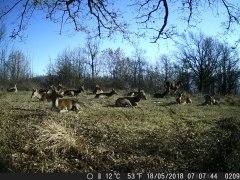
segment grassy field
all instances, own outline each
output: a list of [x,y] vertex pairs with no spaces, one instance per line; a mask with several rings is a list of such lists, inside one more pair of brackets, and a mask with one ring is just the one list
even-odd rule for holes
[[81,94],[78,98],[82,105],[80,113],[71,112],[65,113],[58,113],[51,110],[51,103],[43,103],[30,98],[32,92],[22,91],[15,93],[0,92],[0,172],[93,172],[98,171],[139,172],[221,172],[240,171],[240,100],[240,96],[222,97],[219,106],[199,106],[203,101],[202,96],[196,95],[192,97],[193,103],[189,105],[176,105],[174,97],[155,100],[148,95],[147,100],[140,101],[138,107],[132,108],[117,108],[112,106],[119,95],[103,99],[95,99],[93,95]]

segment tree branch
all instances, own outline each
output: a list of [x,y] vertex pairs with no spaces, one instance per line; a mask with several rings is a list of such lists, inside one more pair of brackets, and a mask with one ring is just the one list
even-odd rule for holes
[[6,11],[2,13],[1,17],[0,15],[0,20],[5,16],[11,12],[22,0],[17,1],[12,7],[11,7]]
[[[228,15],[228,23],[227,30],[229,30],[231,25],[234,21],[238,23],[236,24],[239,24],[239,17],[237,17],[234,15],[233,15],[231,10],[229,9],[235,9],[235,7],[229,3],[226,2],[226,0],[221,0],[225,7],[227,11]],[[239,11],[238,9],[237,11]]]
[[167,25],[169,10],[168,12],[168,7],[167,0],[163,0],[163,5],[165,9],[165,11],[164,22],[159,31],[157,36],[154,41],[155,44],[160,37],[164,30]]

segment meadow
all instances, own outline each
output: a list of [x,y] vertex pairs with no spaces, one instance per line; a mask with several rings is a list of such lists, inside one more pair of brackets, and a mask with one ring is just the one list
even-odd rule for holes
[[85,92],[77,96],[81,104],[81,110],[78,114],[74,112],[60,113],[51,110],[51,103],[40,102],[36,99],[31,99],[31,91],[20,91],[16,93],[0,92],[0,172],[41,172],[45,173],[60,172],[107,172],[111,171],[124,172],[240,172],[240,166],[240,96],[230,96],[220,97],[220,104],[212,106],[199,106],[204,100],[202,95],[192,95],[193,104],[179,105],[175,104],[175,97],[171,96],[161,99],[154,99],[148,94],[147,99],[139,102],[137,107],[129,108],[113,107],[115,100],[124,93],[108,98],[95,99],[93,95],[89,95]]

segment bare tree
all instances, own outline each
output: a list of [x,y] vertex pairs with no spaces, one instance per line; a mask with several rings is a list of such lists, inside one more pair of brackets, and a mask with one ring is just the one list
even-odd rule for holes
[[237,88],[238,80],[240,76],[239,63],[239,56],[238,52],[234,49],[233,49],[225,42],[219,46],[219,48],[221,52],[221,58],[218,63],[217,73],[217,77],[218,93],[220,93],[224,95],[232,93],[237,93]]
[[6,26],[4,24],[0,24],[0,41],[1,45],[4,40],[6,35]]
[[99,50],[100,52],[99,47],[100,49],[99,43],[101,43],[97,40],[89,36],[88,37],[86,43],[86,53],[88,57],[88,61],[86,62],[89,66],[90,64],[91,72],[91,77],[94,78],[98,71],[97,70],[97,66],[101,64],[101,63],[98,58]]
[[228,94],[237,92],[237,87],[240,75],[239,66],[239,55],[236,50],[232,48],[229,44],[225,42],[223,43],[218,40],[206,36],[201,33],[197,35],[192,33],[191,32],[188,36],[184,35],[183,38],[183,44],[179,46],[179,51],[176,57],[180,60],[180,64],[177,69],[181,69],[180,74],[181,79],[184,79],[188,82],[194,82],[199,92],[208,93],[215,93]]
[[190,33],[188,37],[184,35],[183,37],[183,41],[184,43],[179,47],[180,51],[177,58],[180,59],[187,69],[191,70],[194,76],[193,77],[198,88],[198,92],[210,91],[211,85],[215,85],[212,83],[214,76],[214,71],[216,71],[217,63],[220,57],[219,47],[218,49],[217,47],[217,43],[214,39],[210,37],[206,37],[201,33],[197,35]]
[[73,86],[79,86],[79,82],[84,76],[84,71],[86,64],[86,60],[84,56],[83,49],[81,48],[76,48],[72,50],[70,49],[66,49],[61,52],[55,60],[55,62],[50,62],[48,65],[47,69],[48,77],[49,77],[48,81],[53,83],[60,82],[66,84],[64,85]]
[[144,49],[137,47],[135,47],[135,52],[133,54],[133,58],[132,56],[133,62],[132,70],[133,80],[133,86],[136,87],[143,87],[144,76],[146,72],[147,63],[145,59],[147,58],[143,55],[147,53],[146,52]]
[[[13,29],[11,36],[14,38],[20,35],[22,31],[24,31],[30,23],[30,20],[36,10],[42,11],[47,19],[60,25],[60,34],[66,24],[72,24],[75,30],[78,31],[90,33],[102,37],[106,36],[109,37],[118,32],[122,34],[124,38],[129,38],[132,34],[150,38],[152,42],[156,42],[163,37],[165,39],[170,38],[177,33],[176,29],[178,25],[175,21],[171,21],[170,16],[177,12],[178,20],[182,21],[188,25],[188,27],[197,25],[202,12],[204,13],[209,10],[219,16],[224,15],[225,18],[222,22],[225,29],[236,32],[239,28],[240,16],[239,12],[240,6],[238,1],[224,0],[177,0],[173,1],[161,0],[137,0],[132,2],[126,1],[94,0],[18,0],[16,1],[4,1],[0,9],[0,20],[3,20],[14,11],[17,11],[17,16],[19,18]],[[134,25],[138,25],[138,28],[131,28],[132,23]],[[134,31],[130,31],[130,29],[135,29]],[[135,12],[132,14],[129,12]],[[129,22],[130,19],[131,25]]]
[[161,70],[160,70],[163,77],[163,81],[165,82],[170,80],[174,80],[174,74],[173,63],[171,61],[170,57],[166,55],[161,55],[159,59],[158,64],[159,65]]
[[5,42],[6,30],[5,26],[2,24],[0,24],[0,79],[2,83],[7,80],[7,72],[6,68],[7,54],[7,46]]
[[24,53],[18,50],[16,51],[12,51],[10,54],[8,59],[5,64],[7,68],[8,76],[10,80],[15,81],[22,79],[26,79],[30,77],[30,74],[31,70],[29,61],[25,55],[24,54]]
[[108,70],[107,75],[116,80],[119,78],[123,78],[121,76],[122,72],[119,71],[123,68],[120,68],[120,66],[124,64],[125,55],[123,50],[119,48],[118,48],[115,50],[114,50],[110,48],[103,50],[101,53],[101,60],[102,58],[105,63],[105,66],[107,70]]

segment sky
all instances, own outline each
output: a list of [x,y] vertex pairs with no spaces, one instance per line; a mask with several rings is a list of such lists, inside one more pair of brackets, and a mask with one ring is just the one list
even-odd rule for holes
[[[30,25],[24,33],[26,36],[23,41],[16,39],[11,42],[11,48],[20,50],[24,52],[30,60],[32,68],[34,75],[42,75],[46,74],[46,69],[48,64],[50,60],[54,61],[57,57],[64,49],[68,48],[72,49],[78,47],[84,47],[86,35],[81,32],[65,31],[60,36],[59,32],[60,28],[60,24],[55,24],[43,18],[44,16],[40,14],[35,14],[30,21]],[[154,44],[150,42],[150,40],[139,39],[139,47],[146,51],[145,57],[150,61],[154,61],[162,54],[169,54],[173,52],[176,48],[172,40],[160,40],[159,44]],[[211,36],[216,36],[221,38],[223,36],[219,33],[221,18],[214,17],[211,12],[205,12],[203,16],[204,21],[198,25],[198,29],[194,30],[200,30],[205,34]],[[130,56],[134,53],[134,48],[131,44],[126,41],[122,41],[122,38],[117,37],[113,39],[115,40],[105,39],[100,43],[101,50],[109,48],[115,49],[119,47],[123,49],[126,55]],[[181,32],[186,28],[186,24],[181,23],[183,22],[178,22],[178,26]],[[176,14],[170,17],[170,21],[175,21],[178,15]],[[229,43],[233,43],[236,37],[229,37],[228,39]]]

